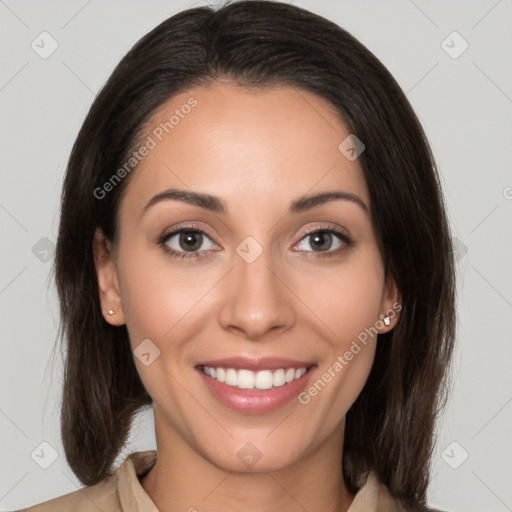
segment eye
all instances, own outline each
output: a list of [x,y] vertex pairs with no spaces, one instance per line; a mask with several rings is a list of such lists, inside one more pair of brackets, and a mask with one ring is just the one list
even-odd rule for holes
[[194,228],[186,227],[174,231],[161,237],[159,243],[165,251],[171,255],[182,259],[187,258],[195,258],[204,256],[202,253],[217,247],[212,241],[208,235],[201,230]]
[[[309,232],[303,237],[297,246],[297,250],[301,251],[321,253],[327,253],[326,256],[335,253],[337,253],[345,247],[349,247],[352,243],[348,236],[333,229],[326,227],[322,227]],[[318,254],[314,256],[323,256],[323,254]]]
[[[158,241],[158,243],[166,253],[173,257],[182,259],[206,257],[210,255],[209,251],[218,249],[218,247],[205,232],[198,228],[191,226],[186,227],[182,227],[162,236]],[[345,248],[351,246],[352,242],[348,236],[340,232],[328,227],[320,227],[306,233],[306,234],[297,245],[295,250],[300,251],[316,253],[313,257],[322,257],[333,256],[337,254]]]

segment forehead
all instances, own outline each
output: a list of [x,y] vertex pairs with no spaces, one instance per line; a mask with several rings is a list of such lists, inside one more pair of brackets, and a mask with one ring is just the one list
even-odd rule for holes
[[152,196],[169,188],[189,189],[222,197],[230,204],[241,209],[265,206],[274,211],[301,195],[333,189],[339,189],[356,194],[369,206],[368,190],[358,160],[350,161],[338,147],[350,134],[331,105],[316,95],[294,87],[282,86],[263,89],[249,89],[216,82],[209,86],[193,88],[174,96],[155,111],[147,123],[141,140],[149,149],[135,169],[124,198],[122,208],[129,204],[131,211],[141,210]]

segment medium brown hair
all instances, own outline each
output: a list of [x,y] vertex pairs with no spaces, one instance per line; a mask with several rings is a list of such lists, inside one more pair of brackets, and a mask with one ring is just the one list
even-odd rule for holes
[[60,223],[54,268],[61,309],[60,337],[66,348],[61,422],[63,445],[69,466],[84,485],[94,485],[112,473],[112,465],[126,443],[135,414],[152,402],[136,371],[126,326],[113,327],[102,318],[92,247],[95,228],[100,227],[111,242],[118,240],[118,205],[134,171],[100,200],[94,193],[120,168],[140,142],[143,127],[154,111],[178,92],[223,79],[244,87],[292,86],[324,98],[339,115],[345,126],[367,146],[359,158],[370,194],[372,216],[386,271],[392,274],[402,295],[403,308],[395,329],[379,336],[374,364],[364,389],[347,414],[342,470],[347,484],[354,492],[365,472],[371,469],[406,506],[420,506],[425,503],[436,421],[446,397],[446,380],[455,334],[455,285],[453,252],[440,183],[432,153],[420,124],[402,90],[381,62],[362,44],[338,25],[306,10],[280,2],[255,0],[231,2],[216,9],[209,7],[192,8],[172,16],[139,40],[120,62],[93,103],[72,149],[63,186]]

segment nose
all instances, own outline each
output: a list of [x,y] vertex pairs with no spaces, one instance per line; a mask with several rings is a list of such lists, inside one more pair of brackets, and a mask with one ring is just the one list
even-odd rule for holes
[[234,267],[226,280],[223,298],[223,303],[220,313],[220,322],[223,328],[252,340],[261,339],[271,331],[275,332],[288,330],[295,323],[295,315],[292,300],[292,293],[285,283],[286,279],[282,272],[276,271],[272,264],[270,251],[264,251],[253,263],[247,263],[235,253],[234,258]]

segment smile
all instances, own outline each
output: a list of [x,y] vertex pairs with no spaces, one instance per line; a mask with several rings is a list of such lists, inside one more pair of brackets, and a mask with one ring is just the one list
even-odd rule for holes
[[196,370],[206,388],[214,399],[227,408],[242,414],[264,414],[281,408],[293,401],[305,388],[318,367],[315,363],[307,361],[300,361],[283,358],[269,357],[256,359],[241,356],[207,361],[203,361],[196,366]]
[[257,372],[246,369],[225,368],[221,367],[213,368],[215,367],[201,366],[203,373],[219,382],[224,383],[229,386],[240,389],[248,389],[267,390],[280,387],[299,379],[307,372],[307,367],[297,368],[281,368],[273,370],[262,370]]

